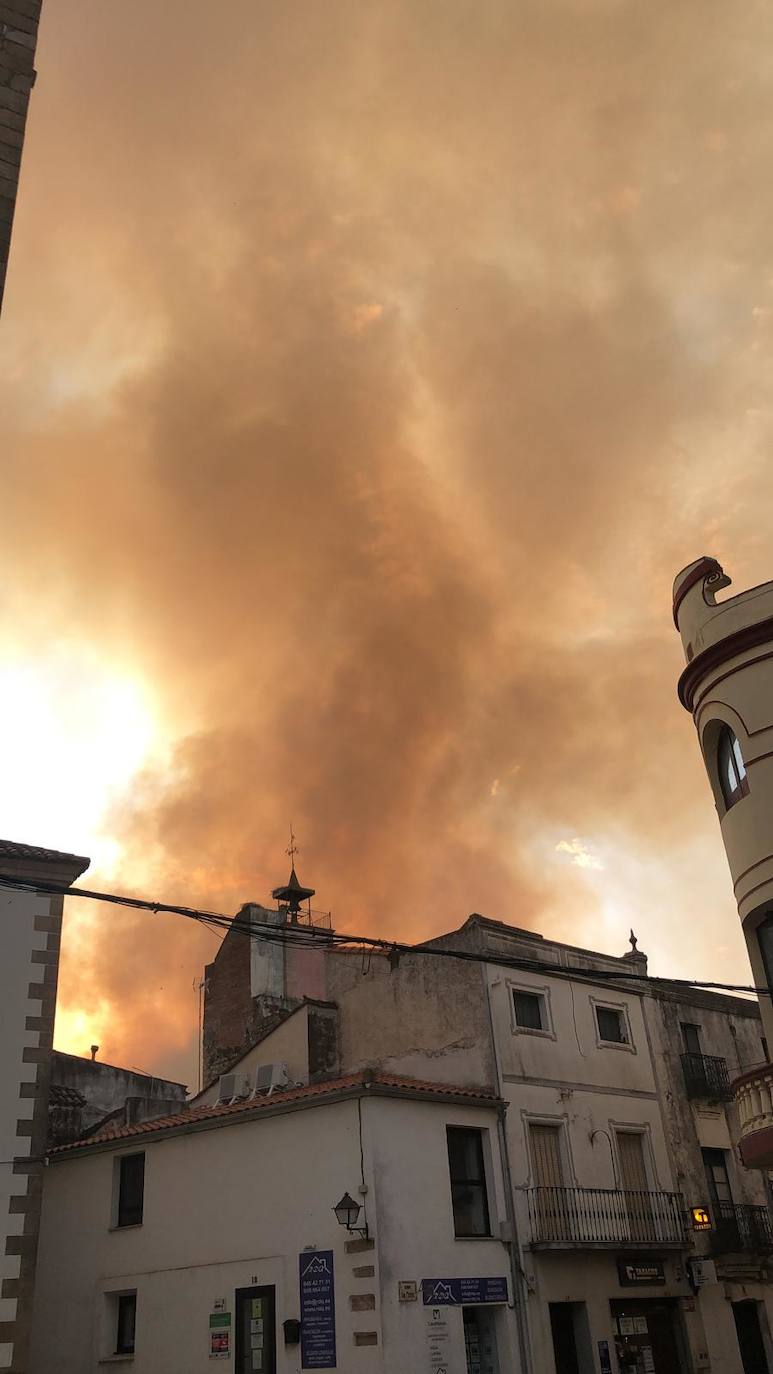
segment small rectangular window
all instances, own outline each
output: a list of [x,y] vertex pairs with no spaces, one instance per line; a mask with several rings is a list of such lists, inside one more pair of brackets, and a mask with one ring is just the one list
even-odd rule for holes
[[544,1030],[543,1016],[543,1000],[540,995],[513,989],[514,1008],[516,1025],[525,1029]]
[[144,1187],[144,1172],[145,1158],[144,1154],[135,1154],[121,1157],[119,1163],[119,1177],[117,1226],[121,1227],[141,1224],[143,1219]]
[[628,1043],[624,1016],[620,1010],[596,1005],[596,1014],[599,1037],[603,1041],[610,1043],[624,1044]]
[[447,1127],[447,1141],[455,1235],[460,1237],[491,1235],[483,1153],[482,1132],[475,1129]]
[[136,1313],[136,1293],[118,1295],[117,1305],[116,1338],[115,1354],[121,1355],[134,1354],[135,1348]]
[[700,1029],[700,1025],[689,1023],[682,1023],[681,1027],[685,1052],[689,1054],[701,1055]]

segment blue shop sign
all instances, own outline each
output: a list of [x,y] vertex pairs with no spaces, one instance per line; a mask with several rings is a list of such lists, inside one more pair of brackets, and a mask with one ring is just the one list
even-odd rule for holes
[[336,1367],[336,1347],[333,1251],[305,1251],[299,1255],[301,1335],[301,1365],[303,1369],[330,1369]]
[[428,1306],[457,1305],[471,1305],[489,1303],[508,1303],[508,1286],[506,1277],[477,1278],[440,1278],[422,1279],[421,1284],[423,1305]]

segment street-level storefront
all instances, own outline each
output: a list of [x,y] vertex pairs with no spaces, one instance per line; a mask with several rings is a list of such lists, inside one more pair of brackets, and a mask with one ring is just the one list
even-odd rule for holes
[[[551,1374],[639,1374],[704,1374],[711,1366],[706,1362],[704,1333],[696,1298],[689,1284],[683,1255],[675,1250],[656,1255],[646,1251],[623,1253],[578,1250],[535,1255],[535,1274],[528,1312],[534,1350],[546,1351],[541,1369]],[[711,1374],[725,1374],[718,1368]]]
[[[504,1374],[509,1368],[509,1343],[507,1327],[511,1319],[508,1277],[501,1275],[485,1279],[469,1277],[423,1279],[419,1285],[424,1317],[426,1356],[426,1366],[429,1371],[443,1371],[447,1374]],[[416,1340],[414,1359],[423,1360],[422,1341]]]
[[706,1344],[712,1374],[773,1374],[773,1286],[769,1281],[765,1262],[740,1255],[733,1257],[727,1256],[717,1260],[701,1257],[693,1260],[691,1266],[707,1339]]
[[621,1374],[681,1374],[687,1366],[678,1300],[674,1298],[638,1298],[615,1299],[610,1304],[617,1359]]

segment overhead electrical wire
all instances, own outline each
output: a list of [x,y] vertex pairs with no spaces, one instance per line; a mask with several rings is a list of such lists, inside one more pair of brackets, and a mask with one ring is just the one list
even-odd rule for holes
[[333,945],[353,951],[382,952],[396,960],[407,955],[427,955],[544,974],[548,970],[558,975],[570,975],[592,980],[638,982],[666,988],[678,987],[735,993],[770,996],[770,989],[706,980],[666,977],[625,970],[620,971],[567,965],[552,965],[539,960],[443,947],[429,943],[413,944],[371,936],[352,935],[293,923],[281,927],[251,919],[248,923],[222,913],[186,906],[37,880],[26,880],[16,876],[0,873],[0,887],[22,891],[97,901],[149,912],[175,914],[198,922],[210,928],[233,932],[270,944],[307,948]]

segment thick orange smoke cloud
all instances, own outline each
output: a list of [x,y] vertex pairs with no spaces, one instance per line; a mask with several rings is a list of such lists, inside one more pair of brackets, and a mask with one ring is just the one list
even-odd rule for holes
[[[704,0],[670,4],[464,2],[212,0],[47,0],[4,320],[0,410],[5,417],[4,573],[17,632],[91,642],[151,683],[170,746],[110,808],[107,827],[125,848],[115,883],[161,897],[234,909],[284,878],[283,842],[289,817],[304,842],[300,870],[342,927],[416,938],[457,925],[470,910],[622,951],[631,922],[661,972],[748,975],[692,726],[674,699],[681,654],[667,607],[673,573],[704,550],[721,557],[738,584],[771,576],[768,376],[771,359],[771,13]],[[216,948],[210,935],[182,922],[108,912],[73,916],[61,987],[63,1008],[98,1008],[104,1054],[191,1077],[192,979]]]

